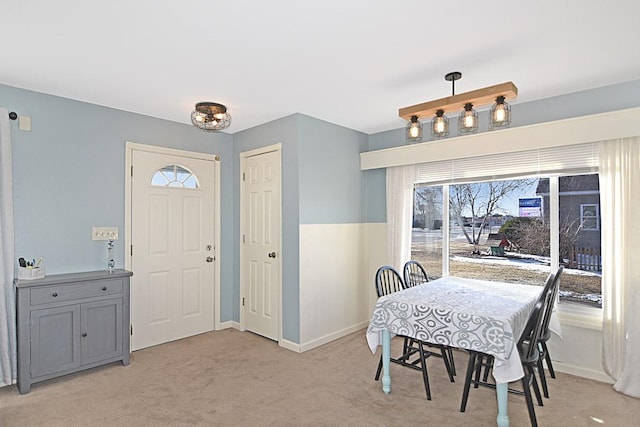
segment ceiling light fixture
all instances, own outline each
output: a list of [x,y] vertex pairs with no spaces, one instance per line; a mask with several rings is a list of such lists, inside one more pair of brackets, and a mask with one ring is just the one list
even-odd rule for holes
[[191,114],[191,121],[193,125],[202,130],[212,132],[219,131],[228,127],[231,123],[231,117],[227,111],[227,107],[219,103],[207,102],[200,102],[196,104],[194,111]]
[[433,138],[440,138],[448,136],[449,132],[448,119],[444,113],[450,111],[463,110],[460,114],[458,120],[458,134],[475,133],[478,127],[478,115],[473,106],[479,107],[495,102],[490,111],[490,120],[489,129],[494,130],[509,127],[511,120],[510,106],[504,100],[517,97],[517,88],[512,82],[508,82],[455,95],[455,82],[462,77],[462,73],[456,71],[445,74],[445,80],[452,82],[452,95],[447,97],[399,109],[399,116],[412,122],[429,117],[433,117],[431,124]]

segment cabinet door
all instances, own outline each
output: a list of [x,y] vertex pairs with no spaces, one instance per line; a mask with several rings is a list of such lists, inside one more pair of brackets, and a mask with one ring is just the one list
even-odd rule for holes
[[31,312],[31,377],[33,378],[78,367],[81,363],[79,334],[80,326],[80,306],[75,305],[37,310]]
[[101,361],[116,357],[122,356],[123,335],[122,314],[122,298],[118,298],[81,304],[81,339],[82,363],[87,364]]

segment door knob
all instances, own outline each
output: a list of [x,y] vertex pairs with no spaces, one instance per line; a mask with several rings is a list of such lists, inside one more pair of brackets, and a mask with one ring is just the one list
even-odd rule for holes
[[276,252],[272,252],[268,254],[268,257],[271,258],[276,258]]
[[206,257],[206,262],[210,263],[214,261],[214,258],[212,257]]

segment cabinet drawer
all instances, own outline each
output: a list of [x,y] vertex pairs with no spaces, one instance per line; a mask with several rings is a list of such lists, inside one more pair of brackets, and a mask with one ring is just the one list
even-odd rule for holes
[[30,299],[31,305],[38,305],[78,299],[102,296],[107,295],[119,294],[123,292],[123,282],[120,280],[110,280],[96,281],[74,284],[48,286],[40,288],[35,288],[30,290]]

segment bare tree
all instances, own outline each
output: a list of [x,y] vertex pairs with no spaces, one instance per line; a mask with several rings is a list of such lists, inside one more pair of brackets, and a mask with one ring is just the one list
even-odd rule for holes
[[420,226],[429,229],[438,229],[436,225],[441,223],[442,219],[442,187],[416,186],[414,193],[414,226]]
[[[498,181],[483,183],[460,184],[451,187],[451,192],[449,200],[451,213],[456,219],[469,243],[475,246],[474,252],[478,251],[477,247],[479,244],[482,233],[492,215],[501,207],[500,203],[513,192],[517,190],[525,190],[535,183],[536,179],[526,179],[522,180]],[[469,230],[465,227],[463,213],[469,212],[471,216],[471,226]]]

